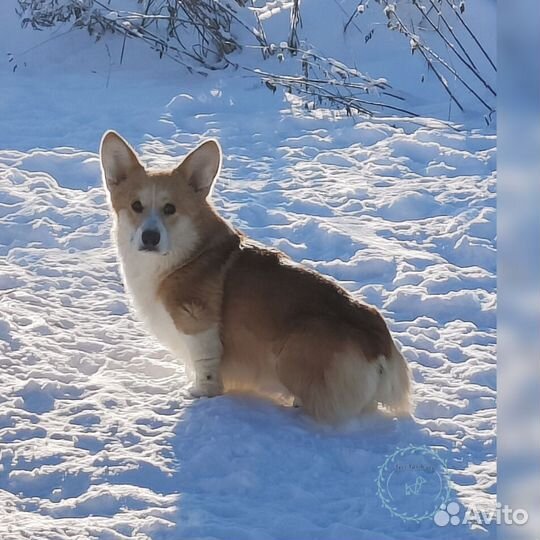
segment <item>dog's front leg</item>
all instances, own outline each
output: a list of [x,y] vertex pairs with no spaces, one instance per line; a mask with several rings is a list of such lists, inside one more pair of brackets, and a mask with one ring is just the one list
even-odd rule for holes
[[186,335],[186,343],[189,353],[192,367],[194,374],[194,380],[189,390],[192,396],[197,397],[205,396],[210,397],[223,394],[223,386],[220,371],[220,365],[222,353],[222,345],[217,325],[202,332],[195,334]]

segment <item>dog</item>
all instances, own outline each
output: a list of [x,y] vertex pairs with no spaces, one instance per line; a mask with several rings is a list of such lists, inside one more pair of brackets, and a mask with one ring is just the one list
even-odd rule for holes
[[173,171],[147,172],[132,147],[117,133],[109,131],[102,138],[100,150],[101,168],[113,216],[113,236],[118,252],[124,281],[137,313],[158,341],[184,362],[192,380],[190,392],[193,396],[215,396],[237,390],[290,397],[312,417],[323,423],[337,424],[382,406],[396,413],[408,413],[410,405],[410,371],[392,338],[384,319],[376,309],[355,299],[334,281],[295,263],[279,251],[262,247],[244,237],[216,213],[209,200],[213,186],[221,168],[222,152],[217,140],[207,140],[194,149]]

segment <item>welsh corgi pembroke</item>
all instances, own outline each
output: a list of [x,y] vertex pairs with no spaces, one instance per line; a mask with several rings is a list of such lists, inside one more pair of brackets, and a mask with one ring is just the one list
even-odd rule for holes
[[325,423],[340,423],[381,405],[396,413],[407,413],[410,405],[410,373],[406,362],[398,350],[379,311],[354,298],[334,281],[299,265],[277,250],[264,248],[248,240],[218,215],[209,200],[213,184],[220,172],[222,153],[217,140],[207,140],[195,149],[172,171],[152,172],[145,170],[132,147],[115,132],[109,131],[103,137],[100,150],[103,178],[108,191],[114,221],[113,236],[119,255],[124,282],[138,315],[157,339],[179,359],[185,362],[191,381],[190,393],[194,396],[214,396],[237,390],[288,396],[314,418]]

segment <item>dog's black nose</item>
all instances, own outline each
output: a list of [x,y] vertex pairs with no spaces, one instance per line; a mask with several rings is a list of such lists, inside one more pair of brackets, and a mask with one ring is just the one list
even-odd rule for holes
[[159,244],[160,240],[160,235],[159,231],[150,229],[148,230],[144,230],[141,237],[144,248],[154,248]]

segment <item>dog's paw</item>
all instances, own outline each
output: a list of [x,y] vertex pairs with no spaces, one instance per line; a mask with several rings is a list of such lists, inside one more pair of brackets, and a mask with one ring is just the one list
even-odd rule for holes
[[196,382],[191,385],[187,390],[190,397],[194,398],[207,397],[214,397],[223,394],[223,387],[220,382],[212,381],[205,381],[201,382]]

